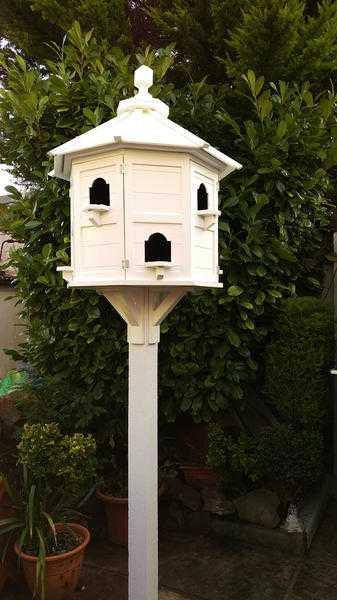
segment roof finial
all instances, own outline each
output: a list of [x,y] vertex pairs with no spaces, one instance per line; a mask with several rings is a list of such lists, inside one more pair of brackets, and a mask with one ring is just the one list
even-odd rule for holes
[[155,98],[150,94],[148,90],[153,84],[153,70],[149,67],[145,65],[141,65],[134,73],[134,84],[138,91],[132,98],[120,101],[117,111],[118,116],[128,112],[141,110],[144,111],[151,111],[167,118],[169,114],[169,107],[163,102],[157,98]]
[[134,76],[134,83],[135,87],[139,90],[137,95],[144,96],[149,96],[148,88],[150,88],[153,84],[153,70],[145,65],[142,65],[135,71]]

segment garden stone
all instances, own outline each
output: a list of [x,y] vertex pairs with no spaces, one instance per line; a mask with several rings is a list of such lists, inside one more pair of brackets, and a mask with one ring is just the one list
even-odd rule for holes
[[186,507],[194,511],[200,508],[202,503],[201,496],[199,492],[193,488],[185,484],[179,479],[175,479],[172,483],[170,488],[170,492],[173,497],[178,500]]
[[175,501],[172,501],[168,503],[160,503],[159,508],[159,527],[164,530],[171,531],[178,531],[183,529],[184,524],[184,520],[183,507]]
[[264,489],[260,489],[252,492],[233,501],[235,505],[240,519],[268,528],[274,528],[278,526],[280,522],[280,518],[277,511],[280,504],[278,496],[272,491]]
[[204,503],[203,510],[220,516],[230,515],[235,513],[235,507],[233,503],[225,498],[225,497],[217,488],[213,487],[207,487],[202,490],[202,496]]
[[211,518],[210,513],[200,510],[196,511],[186,511],[185,518],[185,526],[188,531],[198,534],[205,533],[209,532],[211,528]]

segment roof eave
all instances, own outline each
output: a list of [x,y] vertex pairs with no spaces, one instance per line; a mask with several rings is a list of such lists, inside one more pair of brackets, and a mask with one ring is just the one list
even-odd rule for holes
[[243,168],[241,164],[222,153],[218,150],[207,144],[198,147],[194,146],[178,146],[151,144],[142,144],[130,141],[124,142],[119,138],[118,143],[112,143],[85,149],[78,150],[64,155],[54,153],[54,172],[52,176],[70,181],[71,171],[71,165],[73,160],[81,157],[87,157],[94,154],[123,149],[142,149],[146,148],[167,151],[185,152],[210,164],[219,171],[219,178],[221,179],[233,171]]

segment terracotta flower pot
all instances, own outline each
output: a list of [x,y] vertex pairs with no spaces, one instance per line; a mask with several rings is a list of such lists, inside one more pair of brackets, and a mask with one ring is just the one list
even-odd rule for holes
[[98,490],[97,495],[100,501],[104,503],[107,526],[107,534],[108,538],[111,543],[126,546],[128,545],[128,498],[120,498],[105,494]]
[[[97,498],[104,504],[107,524],[107,533],[108,539],[111,543],[128,547],[128,498],[124,498],[116,497],[102,493],[101,491],[97,490]],[[159,483],[158,495],[159,499],[167,490],[167,481],[163,481]]]
[[191,486],[196,488],[209,487],[216,485],[219,481],[219,477],[210,467],[202,465],[181,465],[179,470],[183,473],[186,483]]
[[[67,594],[74,592],[80,576],[82,564],[86,547],[90,540],[90,533],[86,528],[80,525],[71,523],[69,524],[56,524],[57,531],[61,531],[67,528],[71,528],[74,532],[82,538],[82,543],[74,549],[68,552],[59,555],[51,556],[46,558],[45,573],[45,584],[46,600],[63,600]],[[37,558],[20,551],[18,543],[15,543],[15,551],[22,561],[23,569],[26,581],[31,592],[34,594],[36,587],[36,570]]]
[[178,430],[180,433],[180,437],[183,444],[188,450],[189,455],[187,459],[189,462],[196,463],[202,462],[205,460],[208,448],[208,423],[194,423],[192,419],[186,417],[178,424]]

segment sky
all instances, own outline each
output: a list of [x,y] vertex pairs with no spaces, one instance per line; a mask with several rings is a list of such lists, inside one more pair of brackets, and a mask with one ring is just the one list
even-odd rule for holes
[[10,185],[14,185],[13,179],[12,179],[10,175],[6,170],[6,165],[2,164],[0,164],[0,196],[6,194],[5,186]]

